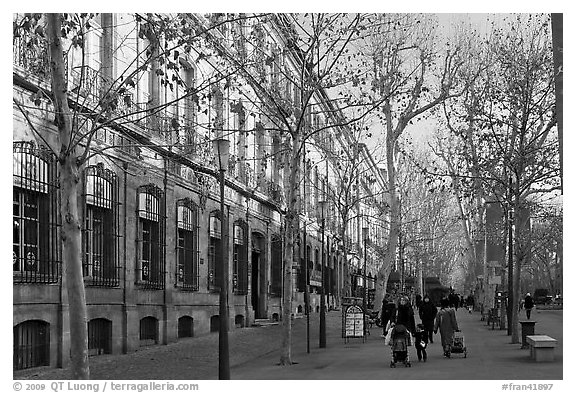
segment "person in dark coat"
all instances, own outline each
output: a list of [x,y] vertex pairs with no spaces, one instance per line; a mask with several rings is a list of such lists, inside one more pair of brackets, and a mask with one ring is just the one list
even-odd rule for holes
[[396,312],[396,319],[395,321],[397,325],[400,324],[404,325],[410,332],[413,335],[415,331],[415,323],[414,312],[412,307],[409,302],[408,297],[402,296],[399,301],[398,308]]
[[471,294],[469,294],[466,300],[467,308],[468,306],[469,313],[471,313],[474,307],[474,296]]
[[527,320],[528,319],[530,319],[531,312],[533,307],[534,307],[534,302],[529,292],[526,296],[524,299],[524,306],[526,313]]
[[422,303],[422,296],[419,294],[417,294],[415,298],[415,305],[417,309],[419,309]]
[[418,324],[414,335],[415,341],[415,347],[417,351],[417,356],[419,361],[423,360],[425,363],[427,359],[426,347],[428,343],[428,338],[427,333],[424,329],[424,324]]
[[449,299],[441,299],[441,308],[436,317],[434,328],[434,333],[440,331],[441,341],[445,357],[450,357],[452,343],[453,343],[454,332],[459,330],[454,309],[450,307]]
[[429,296],[425,294],[423,301],[419,310],[419,315],[423,325],[425,334],[427,337],[430,343],[433,343],[433,335],[434,323],[437,312],[437,308],[432,303]]
[[396,313],[396,307],[395,303],[391,300],[389,295],[385,295],[382,304],[381,317],[383,332],[384,337],[387,333],[386,328],[389,321],[392,320]]

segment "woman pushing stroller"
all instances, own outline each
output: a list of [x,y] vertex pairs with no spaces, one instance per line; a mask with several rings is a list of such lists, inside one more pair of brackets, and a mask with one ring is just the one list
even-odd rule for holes
[[408,348],[411,344],[411,337],[414,333],[416,328],[414,316],[414,312],[406,296],[402,296],[399,301],[399,305],[396,311],[396,315],[391,324],[390,329],[390,344],[392,348],[392,354],[391,367],[395,367],[395,362],[403,362],[406,366],[410,367]]

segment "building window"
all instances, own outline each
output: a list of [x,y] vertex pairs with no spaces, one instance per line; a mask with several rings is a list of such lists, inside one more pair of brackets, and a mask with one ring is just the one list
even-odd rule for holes
[[102,164],[87,167],[85,171],[84,192],[85,209],[84,214],[83,243],[84,254],[83,271],[88,285],[107,286],[119,286],[118,245],[118,225],[119,221],[118,210],[118,186],[117,177],[114,172],[104,168]]
[[222,251],[221,248],[221,229],[220,212],[212,212],[209,217],[209,237],[208,260],[208,289],[212,291],[219,291],[222,273],[221,258]]
[[181,288],[196,291],[199,289],[198,243],[198,230],[197,207],[188,198],[177,201],[177,255],[176,284]]
[[140,346],[145,346],[154,345],[158,343],[158,319],[151,316],[140,319],[140,337],[139,335],[140,342]]
[[238,221],[234,226],[233,262],[233,290],[235,294],[243,295],[247,293],[248,289],[248,237],[247,224],[242,221]]
[[20,370],[29,368],[49,365],[49,349],[50,345],[49,334],[49,324],[43,321],[37,320],[31,320],[19,324],[13,328],[13,370]]
[[282,286],[282,240],[280,236],[274,235],[271,241],[271,296],[281,296]]
[[165,284],[164,276],[165,272],[164,253],[165,224],[164,205],[164,197],[162,191],[154,185],[150,184],[138,188],[138,233],[137,242],[138,246],[137,281],[143,288],[150,289],[163,289]]
[[33,142],[14,142],[13,147],[13,274],[14,283],[45,283],[56,282],[58,278],[57,214],[56,205],[56,174],[55,161],[52,155],[43,149],[35,148]]
[[112,321],[102,318],[96,318],[88,322],[88,340],[89,356],[93,356],[105,354],[111,354],[112,332]]
[[194,321],[192,317],[188,316],[183,316],[178,319],[178,338],[194,337]]

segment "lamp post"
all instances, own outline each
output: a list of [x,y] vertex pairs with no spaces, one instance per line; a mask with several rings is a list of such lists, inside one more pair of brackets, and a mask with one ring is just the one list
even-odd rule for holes
[[363,270],[363,300],[364,320],[364,324],[363,322],[364,330],[366,334],[366,322],[365,324],[366,318],[367,296],[367,283],[366,279],[367,279],[366,273],[367,267],[367,252],[366,243],[368,235],[368,228],[363,226],[362,230],[363,244],[364,253]]
[[515,301],[515,295],[513,289],[513,229],[514,217],[513,194],[513,177],[510,175],[508,179],[509,183],[508,196],[509,197],[507,213],[508,245],[508,282],[507,317],[508,324],[507,325],[507,335],[512,335],[512,314],[514,311]]
[[327,201],[322,199],[319,203],[321,208],[321,217],[322,245],[321,268],[321,287],[320,310],[320,322],[319,345],[320,348],[326,348],[326,316],[325,293],[325,266],[324,268],[325,260],[325,220],[324,211]]
[[213,139],[213,147],[218,163],[219,174],[220,192],[221,240],[220,242],[221,268],[220,292],[219,297],[219,346],[218,350],[219,358],[219,380],[230,380],[229,354],[228,335],[228,278],[229,274],[227,248],[225,244],[228,240],[227,231],[227,221],[225,217],[224,191],[225,181],[225,173],[228,165],[229,155],[229,148],[230,142],[226,139],[222,138]]

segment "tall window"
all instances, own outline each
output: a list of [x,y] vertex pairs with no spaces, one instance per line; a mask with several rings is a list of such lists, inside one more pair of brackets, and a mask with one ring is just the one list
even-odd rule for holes
[[240,221],[234,224],[233,266],[233,291],[237,294],[246,294],[248,289],[248,254],[247,223]]
[[198,263],[198,228],[197,209],[193,202],[186,198],[177,202],[177,257],[176,284],[183,289],[197,291],[199,288],[198,274],[199,270]]
[[208,261],[208,289],[214,291],[219,291],[220,287],[222,266],[221,265],[221,228],[220,213],[216,211],[210,214],[209,221],[209,238]]
[[280,296],[282,289],[282,240],[280,236],[274,235],[271,241],[271,294],[274,296]]
[[138,235],[137,239],[138,247],[137,282],[147,289],[163,289],[165,268],[164,259],[164,238],[165,220],[163,204],[164,200],[164,196],[161,190],[152,184],[138,188]]
[[84,193],[85,207],[84,213],[83,244],[84,253],[83,268],[84,276],[89,280],[88,284],[103,286],[117,286],[119,282],[118,247],[118,192],[117,175],[100,164],[85,169]]
[[32,142],[14,142],[13,147],[13,274],[14,282],[28,282],[32,283],[45,282],[55,282],[58,277],[57,231],[56,190],[55,162],[52,155],[45,150],[36,148]]

